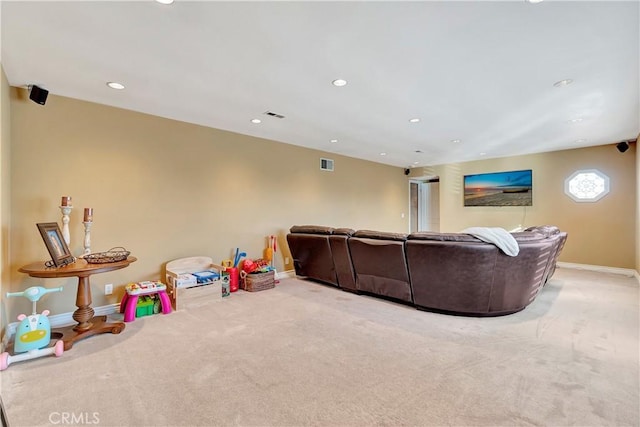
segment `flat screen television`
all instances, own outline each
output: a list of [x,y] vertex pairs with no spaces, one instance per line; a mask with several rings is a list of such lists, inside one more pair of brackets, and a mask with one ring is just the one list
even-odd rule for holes
[[519,170],[517,171],[500,172],[469,175],[464,175],[464,206],[532,206],[532,170]]

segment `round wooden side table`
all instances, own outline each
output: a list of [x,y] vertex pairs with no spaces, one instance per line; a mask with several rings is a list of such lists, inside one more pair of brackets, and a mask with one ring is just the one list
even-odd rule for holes
[[78,282],[76,298],[76,304],[77,308],[74,312],[72,317],[78,323],[69,327],[55,328],[56,332],[61,333],[64,344],[64,350],[70,350],[76,341],[98,334],[110,332],[116,334],[120,333],[125,327],[124,322],[106,322],[106,316],[94,316],[94,309],[90,306],[92,302],[90,280],[90,275],[113,271],[127,267],[138,259],[130,256],[126,260],[110,263],[92,264],[81,258],[77,259],[74,263],[59,267],[47,267],[44,262],[37,262],[21,267],[18,271],[25,273],[32,277],[41,278],[53,278],[78,277]]

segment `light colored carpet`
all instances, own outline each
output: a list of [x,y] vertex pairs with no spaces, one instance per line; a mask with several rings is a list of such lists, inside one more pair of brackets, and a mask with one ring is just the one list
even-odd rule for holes
[[137,319],[119,335],[104,334],[80,341],[60,358],[49,357],[13,365],[0,374],[2,396],[11,426],[64,425],[63,417],[78,424],[106,426],[211,426],[215,425],[278,426],[316,425],[363,426],[377,425],[456,426],[532,425],[639,426],[639,288],[635,278],[560,268],[537,300],[521,313],[497,318],[468,318],[431,313],[371,297],[353,295],[325,285],[294,279],[283,280],[275,289],[254,293],[239,292],[220,302],[203,307]]

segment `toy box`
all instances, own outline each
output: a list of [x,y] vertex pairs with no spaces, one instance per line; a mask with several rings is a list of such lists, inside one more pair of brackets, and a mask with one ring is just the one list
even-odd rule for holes
[[[222,267],[213,263],[211,258],[207,257],[192,257],[179,259],[169,262],[166,266],[167,288],[167,293],[174,309],[177,310],[193,308],[222,300],[222,285],[221,272],[225,269]],[[193,276],[195,283],[187,276]]]
[[197,277],[191,274],[180,274],[176,277],[173,277],[169,276],[173,281],[174,286],[179,288],[182,287],[189,287],[197,285]]
[[177,288],[175,296],[175,309],[178,310],[188,308],[193,308],[208,304],[222,300],[222,290],[220,281],[215,281],[215,282],[199,286],[187,288]]

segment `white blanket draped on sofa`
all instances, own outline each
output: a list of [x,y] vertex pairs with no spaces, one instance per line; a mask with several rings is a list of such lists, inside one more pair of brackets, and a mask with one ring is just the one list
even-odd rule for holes
[[517,256],[519,252],[519,247],[517,242],[513,236],[505,229],[498,227],[470,227],[461,231],[461,233],[469,234],[485,242],[493,244],[503,251],[507,256]]

